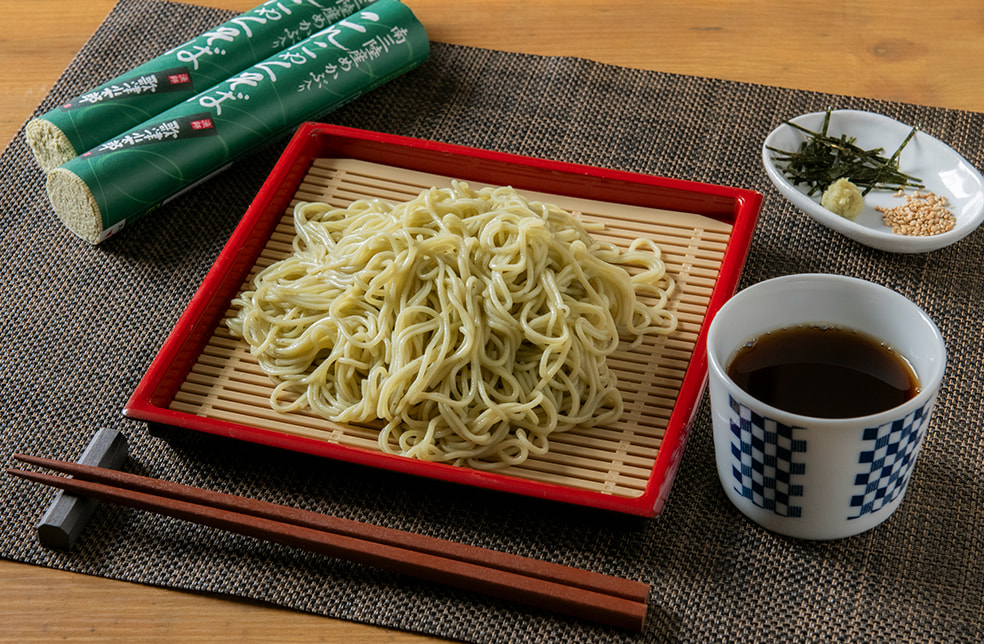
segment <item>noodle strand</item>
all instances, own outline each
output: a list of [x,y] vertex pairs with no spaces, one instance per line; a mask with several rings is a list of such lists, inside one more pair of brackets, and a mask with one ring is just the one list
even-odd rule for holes
[[472,189],[457,181],[449,188],[431,188],[410,201],[394,205],[378,200],[359,200],[342,210],[319,202],[296,205],[293,254],[259,272],[249,288],[232,301],[237,313],[226,322],[232,332],[246,341],[261,367],[276,384],[271,395],[271,407],[284,412],[305,409],[337,423],[384,421],[378,440],[382,451],[485,469],[515,465],[547,451],[549,434],[581,425],[611,424],[623,413],[622,398],[606,359],[623,337],[638,343],[645,334],[670,334],[677,320],[666,307],[675,286],[653,241],[638,238],[626,250],[593,239],[577,217],[553,205],[527,200],[511,188]]

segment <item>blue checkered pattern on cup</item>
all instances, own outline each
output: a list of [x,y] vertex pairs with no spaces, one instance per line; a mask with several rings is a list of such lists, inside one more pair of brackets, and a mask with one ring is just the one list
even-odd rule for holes
[[931,402],[902,419],[877,427],[864,429],[863,440],[870,445],[860,453],[859,462],[863,469],[854,480],[860,492],[850,500],[855,513],[848,519],[854,519],[875,511],[896,499],[905,489],[915,461],[915,452],[925,435],[932,406]]
[[783,424],[755,413],[729,396],[732,437],[731,451],[733,459],[732,468],[736,491],[757,506],[787,517],[801,517],[802,508],[795,504],[796,497],[802,496],[803,489],[796,479],[805,472],[805,464],[797,460],[797,455],[806,452],[806,442],[796,437],[798,428]]
[[[801,459],[807,450],[807,442],[798,436],[804,428],[784,424],[756,413],[729,396],[730,411],[732,470],[735,491],[759,507],[785,517],[802,517],[802,509],[795,500],[803,495],[802,476],[807,468]],[[906,488],[915,460],[915,453],[926,432],[932,408],[932,402],[901,419],[884,425],[865,429],[862,438],[865,444],[858,457],[858,469],[853,479],[857,493],[850,498],[845,518],[855,519],[876,511],[898,498]]]

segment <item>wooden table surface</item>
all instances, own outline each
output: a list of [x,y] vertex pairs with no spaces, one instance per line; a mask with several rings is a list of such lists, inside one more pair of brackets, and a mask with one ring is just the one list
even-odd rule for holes
[[[828,1],[823,4],[780,1],[691,0],[677,4],[637,0],[404,0],[416,13],[433,41],[536,54],[580,57],[630,67],[984,112],[984,5],[953,0]],[[13,641],[122,638],[127,641],[265,641],[428,642],[436,639],[221,598],[208,597],[53,570],[0,560],[0,640]],[[75,54],[110,11],[116,0],[3,0],[0,25],[0,141],[5,146],[20,129]],[[258,0],[197,0],[197,4],[244,11],[258,4]]]

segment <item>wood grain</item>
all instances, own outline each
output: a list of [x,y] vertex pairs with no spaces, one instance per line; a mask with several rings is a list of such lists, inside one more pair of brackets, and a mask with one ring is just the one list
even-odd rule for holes
[[[984,5],[947,0],[930,3],[913,0],[860,2],[832,0],[823,4],[770,1],[736,3],[724,0],[696,0],[676,4],[636,0],[613,2],[609,0],[406,0],[435,41],[534,54],[578,56],[622,66],[984,112]],[[207,597],[0,561],[0,601],[4,617],[3,638],[21,642],[58,639],[125,639],[129,641],[294,641],[423,642],[440,640],[215,597]],[[0,78],[4,88],[0,108],[0,142],[7,143],[17,133],[67,65],[114,5],[114,0],[35,0],[27,3],[5,0],[0,28]],[[198,0],[198,4],[242,11],[257,5],[256,0]]]

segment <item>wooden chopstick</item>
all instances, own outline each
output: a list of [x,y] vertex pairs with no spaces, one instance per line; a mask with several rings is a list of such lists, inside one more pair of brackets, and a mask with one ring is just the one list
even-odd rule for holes
[[110,469],[15,453],[16,460],[69,474],[78,479],[110,484],[128,489],[211,506],[218,508],[387,544],[531,576],[641,602],[648,601],[649,586],[643,583],[529,558],[356,521],[263,501],[193,487]]
[[630,630],[641,631],[645,620],[649,587],[642,583],[482,548],[228,494],[216,492],[113,470],[15,453],[16,460],[70,474],[70,478],[8,468],[9,474],[66,490],[72,494],[91,497],[369,565]]

